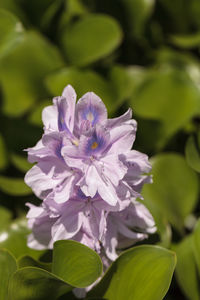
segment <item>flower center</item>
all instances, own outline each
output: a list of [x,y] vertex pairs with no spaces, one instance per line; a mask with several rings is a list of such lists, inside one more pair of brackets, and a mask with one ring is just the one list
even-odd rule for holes
[[98,147],[98,143],[97,142],[93,142],[91,146],[91,149],[96,149]]
[[94,116],[92,112],[89,112],[87,115],[87,121],[88,119],[91,123],[94,119]]

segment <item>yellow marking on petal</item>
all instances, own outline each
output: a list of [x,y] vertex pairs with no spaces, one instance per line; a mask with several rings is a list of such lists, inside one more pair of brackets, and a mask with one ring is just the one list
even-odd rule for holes
[[89,112],[87,115],[87,121],[88,119],[91,123],[94,119],[94,114],[93,116],[92,112]]
[[74,139],[73,141],[72,139],[72,143],[76,146],[78,147],[79,145],[79,141]]
[[98,143],[97,142],[93,142],[92,146],[91,144],[91,149],[96,149],[98,147]]

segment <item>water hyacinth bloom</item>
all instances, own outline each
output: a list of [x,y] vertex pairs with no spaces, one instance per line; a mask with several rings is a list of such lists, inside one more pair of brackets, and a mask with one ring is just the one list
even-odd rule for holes
[[42,115],[44,126],[44,133],[41,139],[34,147],[27,149],[29,161],[36,163],[26,174],[25,181],[42,201],[39,207],[29,204],[29,211],[27,215],[29,227],[33,230],[28,239],[28,244],[31,248],[40,249],[51,249],[55,241],[63,239],[72,239],[80,242],[95,250],[105,259],[112,261],[117,257],[117,251],[147,237],[149,233],[155,232],[155,225],[151,215],[142,203],[138,202],[136,198],[142,198],[140,194],[143,184],[152,181],[148,174],[151,168],[146,155],[131,149],[134,142],[137,126],[136,121],[131,119],[132,114],[130,109],[120,117],[112,119],[108,119],[106,107],[100,98],[92,92],[86,93],[76,104],[76,95],[74,90],[69,84],[64,90],[62,96],[53,99],[53,105],[45,108]]

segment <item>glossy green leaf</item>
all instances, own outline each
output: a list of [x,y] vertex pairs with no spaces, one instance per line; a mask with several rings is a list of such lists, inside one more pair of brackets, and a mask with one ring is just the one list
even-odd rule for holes
[[71,84],[75,88],[78,98],[82,96],[87,92],[91,91],[95,92],[98,96],[102,98],[109,111],[114,111],[116,103],[114,98],[115,94],[114,90],[112,88],[111,84],[102,77],[97,73],[91,70],[85,70],[83,71],[73,67],[69,67],[58,72],[52,74],[47,77],[46,82],[47,87],[52,94],[53,95],[61,95],[62,91],[67,84]]
[[147,203],[150,202],[154,203],[171,223],[173,225],[181,232],[184,225],[184,220],[188,214],[192,212],[197,202],[199,189],[198,182],[198,178],[195,172],[189,167],[184,159],[181,155],[173,153],[164,153],[156,156],[152,159],[153,167],[152,171],[153,177],[153,184],[149,184],[144,186],[143,193],[145,199]]
[[30,231],[27,227],[27,223],[25,219],[21,218],[22,219],[17,219],[10,223],[7,227],[0,230],[0,249],[5,248],[12,252],[12,253],[16,258],[20,257],[24,255],[31,255],[32,257],[37,259],[39,257],[45,252],[31,249],[27,246],[27,237],[30,232]]
[[129,32],[133,37],[137,37],[142,35],[143,34],[146,22],[151,15],[153,11],[155,0],[147,0],[149,1],[143,0],[133,0],[135,1],[129,0],[121,0],[121,2],[125,10],[129,27]]
[[11,159],[11,161],[16,168],[25,173],[26,172],[32,167],[32,164],[28,162],[27,158],[22,156],[23,155],[17,155],[19,154],[12,153],[10,157]]
[[23,196],[28,195],[32,193],[31,189],[24,183],[24,179],[18,178],[14,178],[10,177],[0,176],[0,190],[1,190],[5,193],[10,194],[8,195]]
[[195,140],[194,136],[190,136],[187,141],[185,150],[186,158],[188,165],[193,169],[198,172],[200,172],[200,151],[198,145],[195,141]]
[[158,233],[160,237],[160,242],[157,244],[166,248],[169,248],[171,244],[172,234],[171,226],[170,225],[168,220],[163,211],[160,207],[158,207],[157,203],[156,203],[145,198],[143,201],[144,201],[146,207],[148,208],[152,215],[155,221],[157,229],[157,233]]
[[16,16],[22,21],[27,21],[27,19],[24,12],[23,11],[20,7],[19,5],[19,1],[13,0],[1,0],[0,3],[0,8],[3,10],[9,11],[11,13],[15,16]]
[[187,49],[198,47],[200,46],[200,34],[198,31],[198,33],[187,35],[175,35],[171,36],[170,40],[174,45],[182,48]]
[[10,222],[12,217],[12,215],[11,211],[2,206],[0,206],[0,230],[1,230],[7,227],[7,226]]
[[199,221],[197,223],[193,233],[193,249],[196,261],[197,266],[198,268],[199,276],[200,278],[200,218]]
[[130,300],[158,300],[163,299],[169,287],[175,266],[176,262],[176,258],[174,253],[163,248],[156,246],[144,245],[146,246],[139,246],[128,250],[121,254],[117,260],[113,263],[100,282],[89,294],[90,295],[102,296],[110,300],[119,300],[123,299]]
[[66,7],[65,11],[64,11],[60,21],[60,28],[67,25],[74,17],[79,17],[87,13],[87,9],[83,2],[80,0],[65,0],[65,9]]
[[117,102],[118,105],[122,104],[125,100],[129,99],[132,94],[135,87],[138,83],[142,76],[142,70],[140,67],[136,67],[130,66],[125,68],[125,67],[119,65],[115,65],[111,68],[109,76],[112,86],[112,90],[115,91],[116,96],[113,104]]
[[45,270],[45,269],[50,267],[50,265],[35,261],[35,260],[30,257],[26,256],[18,260],[18,263],[20,268],[13,276],[9,285],[9,295],[10,299],[21,300],[45,300],[49,297],[51,300],[56,299],[61,295],[71,290],[73,286],[85,287],[93,282],[101,275],[102,269],[102,264],[98,255],[91,249],[77,242],[71,241],[59,241],[54,244],[53,256],[52,273]]
[[60,279],[54,275],[44,270],[34,267],[26,267],[21,269],[14,273],[10,281],[9,286],[8,295],[9,293],[9,299],[22,300],[44,300],[49,299],[53,300],[58,298],[61,295],[68,291],[66,290],[71,290],[71,287],[67,286],[67,284]]
[[22,38],[23,31],[23,27],[19,20],[13,15],[9,12],[5,10],[0,9],[0,33],[1,31],[0,38],[0,59],[4,56],[19,43]]
[[26,32],[22,40],[14,50],[1,61],[0,66],[0,80],[2,88],[3,98],[3,109],[4,113],[14,116],[18,116],[30,109],[35,101],[47,96],[47,93],[42,83],[42,81],[47,74],[63,65],[62,59],[57,49],[46,40],[42,36],[35,32]]
[[109,54],[116,49],[119,45],[122,39],[122,33],[119,25],[116,20],[111,17],[106,15],[97,14],[94,14],[83,17],[74,23],[70,26],[65,27],[62,31],[61,39],[64,51],[68,59],[73,65],[80,66],[84,66],[97,60]]
[[51,272],[52,265],[51,263],[47,263],[41,262],[36,260],[30,256],[26,255],[27,256],[23,256],[18,259],[17,263],[19,268],[30,267],[37,267],[45,270]]
[[102,271],[102,263],[100,258],[97,253],[92,250],[84,245],[74,241],[68,240],[64,241],[59,241],[54,244],[53,256],[52,273],[63,279],[63,280],[67,282],[71,285],[77,287],[85,287],[91,284],[101,275]]
[[164,66],[159,70],[147,72],[143,80],[134,91],[133,95],[131,99],[131,104],[135,112],[136,113],[143,118],[151,119],[161,121],[163,125],[163,139],[172,135],[180,128],[184,126],[199,110],[199,89],[194,81],[189,78],[188,74],[182,70],[177,70]]
[[6,300],[7,298],[8,285],[12,274],[17,270],[17,266],[16,261],[14,258],[8,251],[4,250],[0,250],[0,300]]
[[176,271],[175,273],[179,284],[181,288],[189,300],[199,300],[200,298],[200,292],[196,266],[195,259],[192,246],[192,241],[193,237],[189,236],[183,240],[180,244],[174,246],[173,248],[176,252],[177,256],[177,262]]
[[0,169],[4,169],[7,165],[8,160],[6,151],[6,147],[4,141],[4,140],[1,134],[0,135]]

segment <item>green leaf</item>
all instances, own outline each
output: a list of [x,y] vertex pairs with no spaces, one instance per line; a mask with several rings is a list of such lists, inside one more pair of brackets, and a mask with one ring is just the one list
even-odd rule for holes
[[187,35],[174,35],[170,37],[170,41],[176,46],[186,49],[190,49],[192,48],[199,47],[200,45],[200,34],[198,31],[198,33]]
[[52,267],[52,264],[50,263],[46,263],[38,261],[31,257],[31,256],[26,255],[24,256],[19,258],[17,262],[19,268],[30,267],[37,267],[45,270],[50,272]]
[[193,169],[198,172],[200,172],[200,151],[196,142],[194,136],[190,136],[187,141],[185,149],[186,159],[187,162],[189,166]]
[[112,90],[115,91],[115,103],[116,101],[119,106],[121,104],[132,95],[136,82],[140,79],[142,71],[139,67],[134,67],[130,66],[125,68],[125,67],[119,65],[115,65],[111,68],[109,76],[112,86]]
[[[71,290],[73,286],[80,287],[85,287],[93,282],[101,275],[102,269],[102,264],[100,259],[96,252],[85,246],[77,242],[68,240],[69,241],[59,241],[54,244],[53,256],[52,273],[48,272],[43,268],[49,268],[49,265],[36,261],[30,257],[24,257],[18,260],[20,269],[14,273],[9,285],[9,299],[22,300],[46,300],[48,297],[53,300],[56,299],[63,294]],[[28,265],[33,265],[36,267],[28,267]]]
[[67,284],[60,279],[54,275],[44,270],[34,267],[27,267],[20,269],[14,273],[10,281],[9,286],[8,292],[10,300],[14,299],[17,300],[44,300],[48,299],[54,300],[69,290],[71,290],[71,287],[67,286]]
[[12,153],[10,157],[11,159],[11,161],[16,168],[25,173],[26,172],[32,167],[32,164],[27,161],[27,158],[24,157],[20,155],[13,153]]
[[174,253],[163,248],[156,246],[144,245],[146,246],[139,246],[128,250],[121,254],[117,260],[113,263],[97,286],[88,294],[91,296],[102,296],[110,300],[119,300],[123,299],[130,300],[158,300],[163,299],[169,287],[175,266],[176,262],[176,258]]
[[97,14],[93,14],[83,17],[77,21],[73,24],[64,28],[63,27],[61,38],[62,45],[68,59],[73,65],[78,66],[84,66],[89,64],[101,58],[106,56],[115,50],[119,45],[122,39],[122,33],[119,25],[116,20],[111,17],[106,15]]
[[13,15],[9,12],[5,10],[0,9],[0,33],[1,31],[0,40],[0,59],[3,57],[21,41],[23,34],[23,27],[19,20]]
[[133,0],[135,1],[129,0],[121,0],[121,1],[126,13],[127,20],[129,27],[129,34],[134,37],[137,37],[142,35],[144,31],[145,25],[148,19],[151,15],[153,11],[155,0],[147,0],[149,1],[143,0]]
[[100,258],[97,253],[92,250],[84,245],[74,241],[68,240],[64,241],[57,241],[54,245],[53,256],[52,273],[58,276],[71,285],[80,288],[85,287],[91,284],[101,275],[102,271],[102,263]]
[[175,272],[177,280],[181,288],[189,300],[199,300],[200,298],[200,293],[198,280],[197,271],[192,245],[192,239],[193,239],[192,235],[187,237],[179,244],[178,245],[174,245],[173,250],[175,250],[177,255],[177,261],[176,272]]
[[109,111],[113,111],[116,107],[115,94],[112,88],[111,84],[102,77],[97,73],[91,70],[86,70],[82,71],[77,68],[71,67],[69,68],[63,69],[50,75],[46,79],[46,85],[50,92],[54,95],[61,95],[62,91],[67,84],[71,84],[75,88],[78,98],[82,97],[86,92],[92,91],[98,95],[102,99]]
[[27,228],[27,224],[26,219],[22,218],[20,219],[16,219],[5,228],[0,229],[0,249],[5,248],[12,252],[13,255],[17,258],[24,255],[30,255],[36,259],[41,256],[44,252],[45,251],[41,251],[30,249],[27,245],[27,237],[30,232],[31,231]]
[[1,230],[7,227],[7,226],[10,222],[12,217],[12,215],[11,211],[2,206],[0,206],[0,230]]
[[182,70],[178,70],[164,66],[159,70],[146,72],[146,75],[134,91],[133,95],[131,98],[131,104],[136,114],[143,118],[151,119],[161,121],[163,125],[163,140],[170,137],[172,135],[179,129],[185,125],[192,117],[199,112],[199,89],[194,81],[187,73]]
[[198,200],[198,195],[199,189],[198,182],[198,178],[195,172],[189,167],[184,159],[181,155],[172,153],[166,153],[155,156],[152,160],[153,166],[152,172],[153,176],[153,184],[149,184],[144,186],[143,193],[146,203],[151,202],[163,212],[164,216],[169,220],[171,224],[175,226],[178,230],[182,232],[183,227],[185,218],[192,212]]
[[18,2],[20,1],[12,0],[1,0],[0,3],[0,8],[3,10],[9,11],[11,13],[15,16],[17,16],[23,23],[27,23],[27,19],[24,13],[20,7]]
[[4,169],[6,167],[8,159],[7,158],[6,147],[4,141],[4,140],[1,134],[0,135],[0,169]]
[[74,17],[78,17],[87,13],[86,5],[85,7],[81,0],[65,0],[65,5],[66,7],[64,12],[61,18],[60,23],[60,28],[67,25]]
[[158,207],[157,203],[153,202],[154,201],[149,201],[148,196],[146,200],[146,198],[143,200],[145,204],[145,205],[149,210],[153,216],[154,219],[156,224],[157,230],[157,232],[160,236],[161,241],[157,244],[166,248],[169,248],[171,244],[172,234],[171,227],[164,213],[163,212],[160,207]]
[[24,179],[18,178],[13,178],[4,176],[0,176],[0,190],[1,190],[5,193],[9,194],[10,195],[19,196],[23,196],[28,195],[32,193],[31,189],[24,183]]
[[16,261],[14,258],[8,251],[4,250],[0,250],[0,300],[6,300],[7,298],[7,294],[9,281],[12,274],[17,270],[17,266]]
[[199,276],[200,278],[200,219],[199,219],[196,225],[195,229],[193,233],[193,249],[196,261],[196,262],[198,268]]
[[3,98],[3,113],[13,116],[17,116],[21,115],[31,108],[36,100],[38,100],[47,97],[47,93],[42,83],[43,80],[46,75],[63,65],[62,59],[57,49],[39,34],[35,32],[25,32],[23,39],[14,50],[1,61],[0,66],[0,80],[2,88]]

